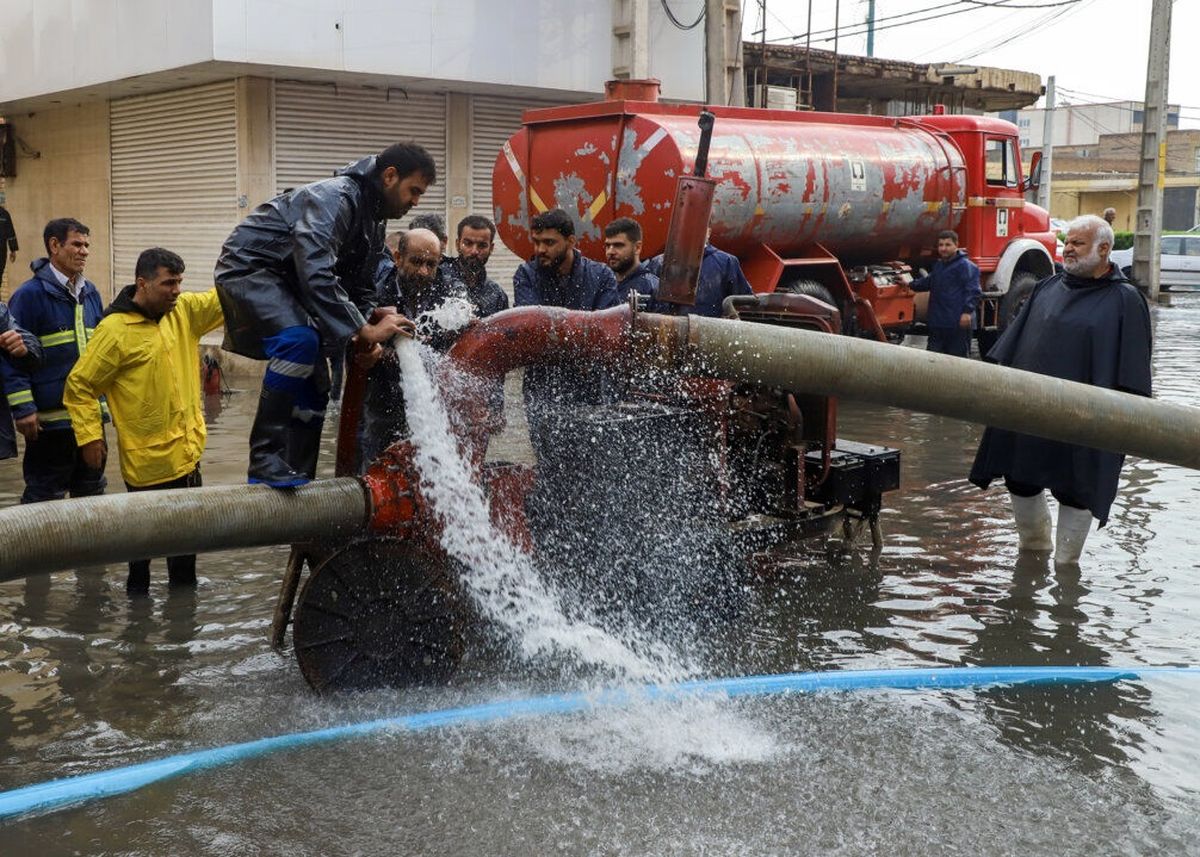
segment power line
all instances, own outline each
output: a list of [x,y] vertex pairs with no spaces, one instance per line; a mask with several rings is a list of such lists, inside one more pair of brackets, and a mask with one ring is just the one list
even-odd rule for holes
[[689,30],[693,29],[701,23],[705,16],[705,8],[703,4],[699,15],[695,21],[690,24],[683,24],[675,15],[668,4],[668,0],[660,0],[661,6],[668,18],[675,27],[681,30]]
[[1049,13],[1008,35],[979,48],[972,52],[958,58],[954,62],[963,62],[998,49],[1039,28],[1048,26],[1055,21],[1089,4],[1095,0],[1082,0],[1082,5],[1076,3]]
[[[876,25],[881,22],[903,18],[953,6],[962,5],[966,0],[952,0],[952,2],[943,3],[938,5],[882,17],[875,18]],[[816,35],[823,35],[840,30],[863,25],[859,23],[847,23],[843,28],[827,28],[798,35],[793,34],[789,36],[776,38],[769,41],[782,41],[788,39],[797,40]]]

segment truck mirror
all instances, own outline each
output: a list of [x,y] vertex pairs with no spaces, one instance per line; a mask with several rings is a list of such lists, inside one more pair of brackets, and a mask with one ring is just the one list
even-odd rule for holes
[[1040,186],[1040,182],[1042,170],[1042,151],[1033,152],[1031,159],[1029,174],[1024,184],[1023,191],[1027,191],[1035,190]]

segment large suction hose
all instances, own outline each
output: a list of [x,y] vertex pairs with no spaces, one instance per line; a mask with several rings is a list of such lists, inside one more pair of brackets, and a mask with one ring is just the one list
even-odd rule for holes
[[731,380],[896,407],[999,427],[1060,441],[1129,454],[1200,470],[1200,410],[1020,370],[866,340],[791,328],[696,316],[669,319],[648,315],[638,323],[653,326],[656,341],[671,340],[673,353],[664,356],[672,366],[690,361],[710,374]]
[[362,484],[352,477],[314,482],[296,489],[279,490],[260,485],[223,486],[107,495],[79,500],[28,504],[0,511],[0,582],[34,574],[132,559],[307,541],[328,537],[345,537],[365,527],[369,508]]
[[522,717],[570,714],[629,704],[640,699],[655,701],[690,697],[743,697],[819,691],[885,689],[956,689],[1034,683],[1076,683],[1132,680],[1153,675],[1200,675],[1200,667],[959,667],[949,668],[817,672],[690,681],[672,685],[610,690],[596,694],[578,693],[494,702],[479,705],[375,720],[301,733],[295,733],[189,753],[104,771],[32,785],[0,793],[0,819],[126,793],[163,780],[277,752],[387,732],[420,732],[437,728],[486,723]]
[[[556,359],[590,357],[616,364],[627,358],[687,371],[700,371],[736,381],[911,409],[1200,469],[1200,410],[989,364],[848,337],[777,326],[694,316],[635,315],[631,330],[629,306],[591,313],[525,306],[493,315],[467,330],[449,354],[463,368],[495,379],[519,365]],[[35,573],[127,559],[280,543],[351,533],[365,525],[369,504],[358,481],[346,477],[284,493],[261,487],[188,489],[40,504],[0,511],[0,581]]]

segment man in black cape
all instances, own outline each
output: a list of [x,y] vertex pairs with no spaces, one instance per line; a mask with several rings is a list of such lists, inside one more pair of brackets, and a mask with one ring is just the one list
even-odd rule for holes
[[[1111,226],[1098,216],[1084,215],[1070,222],[1063,253],[1063,271],[1040,282],[986,358],[1002,365],[1143,396],[1151,396],[1151,324],[1146,298],[1108,259],[1114,238]],[[985,430],[969,479],[983,489],[994,479],[1003,477],[1010,496],[1022,551],[1054,551],[1057,565],[1070,565],[1078,562],[1094,516],[1103,527],[1115,496],[1123,455],[989,427]],[[1048,488],[1060,504],[1056,537],[1051,542],[1051,520],[1044,490]]]

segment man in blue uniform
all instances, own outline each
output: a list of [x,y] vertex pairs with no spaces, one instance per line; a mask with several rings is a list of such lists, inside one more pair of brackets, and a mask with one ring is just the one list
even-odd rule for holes
[[927,350],[955,356],[968,357],[975,313],[981,294],[978,268],[959,247],[957,233],[946,229],[938,234],[937,246],[938,258],[929,274],[913,281],[911,287],[915,292],[929,292],[929,299],[926,324],[928,328]]
[[624,299],[631,290],[652,298],[658,286],[658,277],[649,270],[648,263],[642,262],[640,255],[642,248],[642,231],[639,223],[630,218],[617,218],[607,225],[604,229],[606,261],[616,277],[619,291]]
[[[514,275],[515,306],[543,305],[590,311],[606,309],[619,304],[621,300],[614,274],[607,265],[585,258],[577,248],[573,222],[563,209],[554,209],[534,216],[530,227],[535,253],[534,258],[520,266]],[[592,365],[564,364],[531,366],[525,370],[523,391],[532,444],[539,461],[543,461],[553,440],[547,419],[557,407],[599,402],[603,394],[603,376]]]
[[[1114,238],[1111,227],[1100,217],[1086,214],[1068,223],[1062,272],[1041,281],[986,358],[1003,365],[1142,396],[1151,396],[1151,325],[1146,299],[1108,259]],[[1123,455],[989,427],[984,433],[969,479],[983,489],[995,478],[1003,478],[1010,494],[1021,551],[1053,551],[1056,565],[1072,565],[1079,561],[1094,516],[1103,527],[1115,498]],[[1060,503],[1056,534],[1051,541],[1051,519],[1044,492],[1047,488]]]
[[382,343],[412,327],[402,315],[375,310],[376,281],[383,253],[386,220],[404,216],[436,178],[434,161],[424,149],[413,143],[399,143],[349,166],[332,178],[295,188],[258,207],[229,235],[216,265],[215,278],[226,322],[225,348],[251,358],[269,360],[251,436],[248,481],[283,488],[303,484],[314,477],[329,386],[325,355],[340,356],[351,338],[367,346],[366,359],[379,359]]
[[[721,317],[723,301],[730,295],[752,295],[752,290],[736,257],[709,244],[705,245],[694,306],[686,309],[687,313],[711,317]],[[663,257],[659,255],[647,263],[648,271],[661,278]]]
[[[62,498],[69,492],[72,497],[103,495],[106,485],[103,456],[98,467],[89,465],[77,447],[70,419],[62,400],[66,377],[85,350],[104,312],[97,288],[82,275],[90,250],[90,229],[75,219],[62,218],[49,221],[42,234],[47,256],[31,263],[34,276],[15,291],[8,306],[17,324],[38,338],[44,354],[41,366],[30,371],[5,360],[1,366],[7,400],[17,428],[27,443],[22,467],[25,483],[20,502],[29,503]],[[107,408],[97,401],[104,422],[108,421]]]

